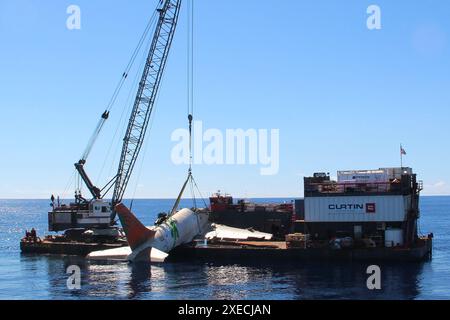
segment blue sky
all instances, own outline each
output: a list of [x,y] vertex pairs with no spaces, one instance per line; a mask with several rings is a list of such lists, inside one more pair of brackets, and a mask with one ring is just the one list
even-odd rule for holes
[[[450,135],[450,4],[447,0],[436,1],[328,0],[289,0],[281,2],[276,0],[196,0],[195,92],[196,120],[202,120],[205,128],[230,129],[280,129],[280,170],[277,176],[260,176],[259,166],[195,166],[194,171],[200,188],[205,196],[219,189],[243,197],[264,197],[275,196],[298,197],[302,195],[302,177],[318,171],[334,172],[341,169],[364,169],[399,166],[399,144],[403,143],[406,150],[405,165],[412,166],[424,181],[426,194],[450,194],[450,151],[448,147]],[[79,159],[156,4],[156,0],[113,1],[97,0],[50,1],[0,0],[0,108],[1,112],[0,141],[0,198],[48,198],[51,193],[72,196],[73,185],[69,184],[74,162]],[[127,195],[143,198],[175,197],[188,171],[185,166],[174,166],[170,156],[174,143],[170,141],[172,131],[186,126],[186,7],[184,7],[161,89],[157,110],[146,147],[130,184]],[[126,100],[130,87],[122,95],[87,165],[87,170],[98,185],[102,185],[116,169],[112,160],[120,146],[120,114],[129,107]],[[373,3],[382,9],[382,29],[369,31],[366,26],[367,7]],[[81,30],[68,30],[66,9],[71,3],[81,7]],[[110,158],[104,156],[112,144]],[[119,136],[112,140],[118,126]]]

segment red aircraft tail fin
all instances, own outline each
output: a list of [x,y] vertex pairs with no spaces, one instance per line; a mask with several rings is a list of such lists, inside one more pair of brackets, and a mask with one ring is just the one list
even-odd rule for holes
[[154,238],[156,232],[148,229],[139,221],[136,217],[126,206],[122,204],[118,204],[115,208],[118,215],[127,238],[129,244],[132,250],[137,248],[148,240]]

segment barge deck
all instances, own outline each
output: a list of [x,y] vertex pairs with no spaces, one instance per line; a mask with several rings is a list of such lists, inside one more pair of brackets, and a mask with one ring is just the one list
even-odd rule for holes
[[20,246],[21,252],[24,254],[44,254],[65,255],[82,256],[86,256],[90,253],[96,251],[115,249],[122,247],[127,246],[127,242],[107,243],[92,243],[72,241],[66,242],[57,242],[53,241],[43,240],[44,241],[37,242],[21,241]]

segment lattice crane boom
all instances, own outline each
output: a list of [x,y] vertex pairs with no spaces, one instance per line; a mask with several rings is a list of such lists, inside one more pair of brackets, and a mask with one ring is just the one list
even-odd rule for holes
[[[165,67],[176,28],[180,11],[182,0],[166,0],[161,2],[161,5],[158,10],[159,14],[159,18],[149,52],[132,111],[124,140],[114,191],[112,202],[113,207],[117,204],[122,201],[125,191],[144,141],[149,122],[152,114]],[[113,209],[111,220],[115,220],[115,213]]]

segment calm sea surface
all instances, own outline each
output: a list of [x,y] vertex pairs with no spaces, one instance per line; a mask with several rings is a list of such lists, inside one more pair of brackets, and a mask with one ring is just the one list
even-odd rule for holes
[[[240,264],[188,263],[133,267],[125,263],[113,264],[97,264],[89,263],[80,258],[69,257],[20,255],[19,242],[25,230],[35,227],[40,235],[46,233],[49,201],[37,200],[0,200],[0,299],[168,299],[172,300],[211,299],[291,300],[308,299],[450,299],[450,197],[422,197],[420,230],[423,234],[434,232],[435,236],[433,260],[425,263],[396,263],[382,264],[382,290],[377,292],[369,291],[366,286],[368,264],[358,263],[315,263],[295,262],[288,264],[276,264],[264,265]],[[158,212],[170,210],[173,200],[140,200],[134,202],[133,210],[146,225],[152,225]],[[75,264],[82,268],[82,285],[79,291],[68,291],[66,268]],[[279,199],[255,200],[262,202],[283,201]],[[191,206],[192,202],[185,202],[185,206]]]

